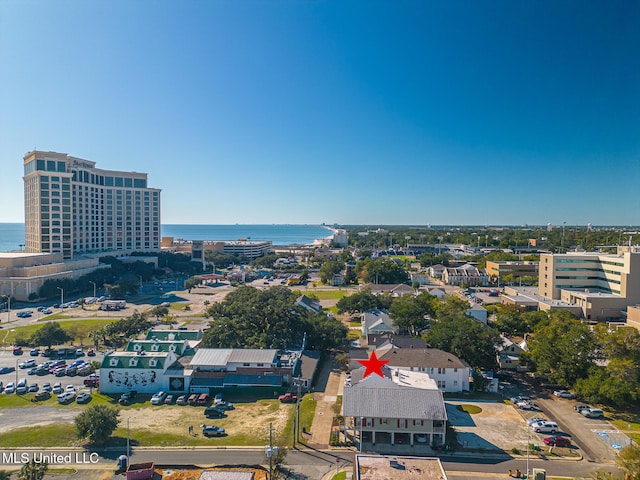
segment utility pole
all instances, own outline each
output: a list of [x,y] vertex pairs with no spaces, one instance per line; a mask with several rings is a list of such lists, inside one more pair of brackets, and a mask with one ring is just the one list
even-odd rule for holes
[[278,455],[279,450],[277,446],[275,448],[273,445],[273,432],[275,429],[270,421],[268,431],[269,429],[269,445],[265,447],[265,453],[269,461],[269,480],[272,480],[273,471],[272,467],[273,463],[272,459],[274,455]]

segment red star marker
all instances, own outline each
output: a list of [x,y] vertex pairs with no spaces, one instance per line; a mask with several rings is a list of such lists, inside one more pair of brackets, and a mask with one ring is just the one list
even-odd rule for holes
[[375,351],[373,351],[370,358],[367,360],[357,360],[360,364],[366,367],[366,370],[364,374],[363,378],[365,378],[371,374],[375,373],[381,377],[385,377],[382,372],[382,368],[385,364],[389,363],[389,360],[379,360],[376,355]]

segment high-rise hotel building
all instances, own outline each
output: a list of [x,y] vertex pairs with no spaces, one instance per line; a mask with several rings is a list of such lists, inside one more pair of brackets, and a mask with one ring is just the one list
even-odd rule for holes
[[55,152],[31,151],[24,156],[25,231],[27,252],[62,253],[65,259],[70,259],[76,254],[82,254],[115,251],[126,252],[160,250],[160,189],[148,188],[146,173],[114,171],[97,169],[94,162]]

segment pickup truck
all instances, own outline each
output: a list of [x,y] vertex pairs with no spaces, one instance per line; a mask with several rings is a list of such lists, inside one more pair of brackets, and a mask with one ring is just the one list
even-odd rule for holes
[[295,395],[291,393],[287,393],[279,396],[278,399],[281,403],[296,403],[298,399],[297,395]]

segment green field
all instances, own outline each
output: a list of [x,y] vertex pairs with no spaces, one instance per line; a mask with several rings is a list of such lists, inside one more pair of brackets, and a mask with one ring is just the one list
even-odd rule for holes
[[341,289],[337,290],[322,290],[310,289],[309,293],[318,298],[318,300],[338,300],[346,296],[350,295],[350,291]]
[[[75,320],[64,320],[57,322],[60,326],[71,334],[75,336],[74,342],[78,343],[88,338],[88,333],[101,328],[108,323],[114,322],[118,319],[79,319]],[[9,344],[13,343],[16,337],[27,338],[42,325],[34,324],[33,325],[21,326],[6,330],[5,334],[0,333],[3,343]]]

